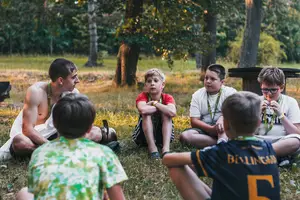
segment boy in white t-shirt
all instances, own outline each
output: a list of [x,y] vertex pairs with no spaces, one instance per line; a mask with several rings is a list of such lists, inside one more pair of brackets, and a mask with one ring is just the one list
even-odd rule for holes
[[198,148],[202,148],[216,144],[218,139],[223,140],[220,138],[227,139],[223,126],[223,119],[221,111],[222,104],[227,97],[236,92],[234,88],[225,86],[223,85],[225,76],[225,68],[221,65],[217,64],[213,64],[208,67],[205,76],[204,83],[204,87],[200,89],[193,94],[190,106],[190,119],[192,128],[186,129],[180,136],[180,141],[194,146]]
[[293,155],[300,152],[300,110],[297,102],[294,98],[280,93],[284,90],[285,82],[285,76],[282,70],[275,67],[269,67],[262,69],[258,77],[258,81],[260,85],[264,100],[262,105],[262,109],[261,124],[259,128],[257,137],[264,139],[268,141],[273,142],[273,147],[276,153],[277,157],[282,157],[286,156]]

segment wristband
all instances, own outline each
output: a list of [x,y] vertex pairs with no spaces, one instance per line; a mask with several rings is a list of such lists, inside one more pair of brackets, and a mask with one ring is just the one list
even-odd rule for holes
[[280,116],[277,117],[280,119],[281,119],[285,116],[283,112]]
[[159,101],[154,101],[152,104],[152,106],[156,107],[156,105],[158,102]]
[[220,138],[217,140],[217,144],[224,142],[226,143],[228,140],[224,138]]

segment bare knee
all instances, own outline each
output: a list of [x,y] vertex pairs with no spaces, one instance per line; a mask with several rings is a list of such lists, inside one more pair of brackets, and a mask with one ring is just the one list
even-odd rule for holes
[[86,138],[96,142],[100,142],[102,139],[102,133],[100,128],[96,126],[93,126],[90,132],[85,135]]
[[300,140],[298,138],[294,138],[290,137],[292,138],[287,138],[283,140],[281,140],[272,144],[272,145],[277,156],[284,156],[292,154],[299,150],[300,146]]
[[185,131],[181,133],[179,137],[180,142],[183,143],[188,143],[189,144],[190,143],[191,133],[189,131]]
[[12,142],[12,145],[15,152],[21,152],[25,150],[27,151],[30,150],[34,150],[36,147],[36,145],[27,137],[21,134],[16,136],[15,136]]
[[291,138],[290,147],[293,152],[295,152],[299,150],[300,148],[300,140],[297,138]]
[[18,192],[16,196],[16,200],[29,200],[34,199],[34,195],[33,194],[28,192],[28,188],[26,187],[23,188]]

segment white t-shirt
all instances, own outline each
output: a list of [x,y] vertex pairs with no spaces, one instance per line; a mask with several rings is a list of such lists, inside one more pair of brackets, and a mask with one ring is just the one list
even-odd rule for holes
[[[289,96],[285,95],[282,94],[281,101],[279,102],[281,110],[283,111],[285,115],[289,120],[291,122],[294,124],[296,123],[300,123],[300,110],[297,101],[293,98]],[[275,120],[272,129],[268,132],[266,134],[267,129],[265,126],[263,118],[264,114],[262,112],[261,119],[261,124],[258,130],[258,134],[261,135],[265,135],[278,136],[283,136],[287,135],[286,131],[277,115],[276,116],[273,120]],[[272,116],[274,112],[272,109],[266,109],[266,113],[267,121],[268,121],[270,125],[271,123]]]
[[[192,96],[192,98],[190,106],[190,117],[198,118],[202,121],[208,124],[215,124],[216,122],[222,114],[221,112],[221,108],[223,103],[227,97],[236,92],[236,89],[222,85],[222,90],[218,104],[219,105],[215,105],[218,97],[218,94],[212,95],[208,95],[208,94],[205,87],[202,88],[196,91]],[[214,120],[213,119],[213,122],[208,109],[207,99],[208,99],[211,109]],[[215,108],[217,106],[216,112],[214,114]]]
[[[22,128],[23,114],[23,110],[21,110],[14,122],[10,131],[10,138],[0,149],[0,151],[9,152],[9,149],[15,136],[20,135],[18,134],[23,134]],[[49,117],[44,124],[40,124],[35,126],[34,129],[39,132],[39,134],[43,136],[44,138],[48,138],[57,132],[56,129],[53,124],[52,114],[52,110],[51,113]]]

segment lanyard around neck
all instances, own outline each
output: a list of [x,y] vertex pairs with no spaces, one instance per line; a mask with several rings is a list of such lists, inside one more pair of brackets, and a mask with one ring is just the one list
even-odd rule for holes
[[209,95],[207,92],[207,101],[208,111],[210,115],[212,122],[213,124],[214,122],[214,120],[216,113],[220,98],[222,92],[222,88],[221,88],[218,93],[218,95],[217,99],[215,103],[215,106],[214,113],[212,113],[211,106],[208,99]]
[[[267,119],[267,109],[270,110],[270,108],[268,105],[263,114],[263,120],[264,126],[266,130],[265,135],[272,129],[275,121],[276,116],[276,112],[275,114],[274,110],[271,118],[271,119],[270,123]],[[281,94],[278,100],[277,99],[278,104],[280,104],[282,100],[282,96]]]
[[248,140],[253,141],[258,141],[259,139],[253,136],[239,136],[237,137],[232,140],[245,141],[247,140],[250,141]]

